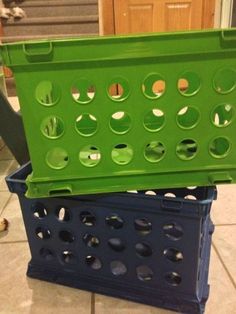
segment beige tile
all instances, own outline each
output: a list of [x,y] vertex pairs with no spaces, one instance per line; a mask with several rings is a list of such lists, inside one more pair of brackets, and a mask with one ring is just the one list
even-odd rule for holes
[[234,184],[232,185],[224,185],[218,186],[218,200],[213,203],[212,214],[212,218],[214,223],[217,224],[229,224],[236,223],[236,200],[235,196],[236,192],[236,185]]
[[[211,286],[210,292],[210,296],[206,306],[206,314],[225,313],[236,313],[236,291],[234,287],[222,265],[216,253],[213,248],[211,256],[211,262],[210,269],[209,282]],[[138,314],[148,314],[175,313],[172,312],[156,308],[135,303],[108,297],[96,294],[95,299],[95,314]]]
[[12,163],[12,160],[0,160],[0,175],[5,175],[7,172],[9,168]]
[[54,314],[54,313],[61,314],[91,314],[91,293],[86,292],[76,289],[69,288],[25,277],[27,264],[30,259],[28,245],[27,243],[19,243],[15,244],[0,244],[0,254],[1,258],[0,269],[1,278],[0,301],[0,314]]
[[8,188],[6,184],[5,177],[9,174],[10,174],[14,171],[19,167],[19,165],[14,159],[10,164],[4,175],[0,175],[0,191],[8,191]]
[[8,159],[13,160],[14,158],[14,157],[6,145],[0,150],[0,160],[10,160]]
[[12,194],[12,195],[6,206],[3,211],[2,210],[1,216],[5,218],[9,221],[9,227],[7,231],[0,234],[0,243],[3,242],[9,242],[27,240],[25,229],[21,212],[21,210],[17,195],[16,194]]
[[8,97],[8,100],[10,104],[14,111],[19,111],[20,109],[20,107],[18,97]]
[[235,243],[236,235],[236,225],[233,225],[229,226],[220,226],[216,227],[215,234],[214,232],[213,242],[223,262],[230,274],[234,281],[236,286],[236,241]]
[[206,306],[206,310],[205,314],[225,313],[230,314],[236,313],[236,290],[227,274],[214,249],[212,249],[209,280],[210,286],[210,296]]
[[9,192],[0,192],[0,215],[1,213],[2,212],[4,207],[9,199],[11,195]]
[[109,313],[116,314],[164,314],[173,314],[177,312],[175,312],[149,306],[137,303],[110,297],[103,296],[96,293],[95,298],[95,314],[111,314]]

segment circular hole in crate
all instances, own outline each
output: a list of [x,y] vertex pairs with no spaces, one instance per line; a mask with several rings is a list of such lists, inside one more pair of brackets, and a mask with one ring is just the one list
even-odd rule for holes
[[52,148],[47,154],[46,157],[46,161],[49,167],[53,168],[54,169],[62,169],[66,167],[69,161],[68,153],[63,149],[59,147],[54,147],[56,148]]
[[163,230],[165,235],[172,240],[177,240],[181,239],[184,233],[182,228],[178,223],[172,222],[174,223],[168,223],[163,226]]
[[107,90],[108,96],[114,101],[122,101],[126,99],[129,95],[130,91],[128,82],[125,79],[121,78],[116,78],[111,81],[109,86]]
[[177,122],[179,126],[185,129],[190,129],[196,126],[199,121],[200,117],[200,113],[199,112],[196,108],[190,106],[186,106],[179,110],[179,111],[177,115]]
[[145,195],[155,196],[158,194],[154,191],[150,190],[149,191],[145,191]]
[[150,233],[152,230],[152,225],[150,221],[149,221],[145,218],[137,218],[136,220],[135,218],[134,224],[135,230],[142,235],[146,235]]
[[144,117],[144,126],[147,130],[151,132],[155,132],[159,130],[163,127],[165,122],[165,118],[164,114],[162,110],[155,108],[157,109],[153,109],[147,113]]
[[183,160],[190,160],[194,158],[196,156],[198,148],[196,141],[192,139],[185,139],[178,144],[176,148],[176,152],[178,157]]
[[71,94],[74,100],[79,103],[81,104],[85,104],[89,103],[94,99],[95,95],[95,86],[90,82],[86,79],[78,79],[73,85],[71,89]]
[[56,116],[50,116],[46,118],[45,118],[41,124],[41,131],[45,137],[49,138],[50,139],[56,139],[62,136],[64,132],[64,124],[61,118],[60,118]]
[[165,153],[165,149],[164,145],[160,142],[156,141],[151,141],[151,142],[147,144],[144,151],[144,155],[146,159],[150,162],[154,163],[159,161],[164,157]]
[[100,242],[98,238],[98,237],[95,236],[91,234],[86,233],[83,237],[83,240],[85,244],[89,247],[93,247],[94,248],[99,246]]
[[48,214],[47,210],[43,204],[41,203],[35,203],[31,206],[33,213],[34,217],[42,219],[40,218],[42,218],[46,217]]
[[76,123],[75,126],[78,133],[84,136],[91,136],[96,133],[98,124],[97,120],[95,116],[88,113],[85,113],[81,115],[76,119]]
[[144,94],[147,98],[154,99],[161,97],[165,92],[166,88],[166,84],[165,80],[161,77],[161,75],[153,73],[153,74],[148,75],[144,81],[143,85],[142,86],[142,90]]
[[192,190],[198,189],[197,188],[197,186],[188,186],[187,189]]
[[114,132],[118,134],[124,134],[128,132],[131,127],[131,119],[129,115],[125,112],[124,111],[120,111],[113,114],[110,120],[110,127],[112,130]]
[[97,166],[101,159],[101,154],[99,149],[97,147],[90,145],[89,145],[82,148],[79,154],[79,159],[82,164],[87,167],[92,167]]
[[112,159],[116,164],[121,165],[125,165],[127,164],[132,160],[133,156],[133,150],[130,145],[126,144],[117,144],[112,150],[111,155]]
[[148,244],[144,243],[138,243],[135,245],[136,253],[141,257],[148,257],[152,255],[152,250],[150,246]]
[[192,195],[193,194],[189,194],[185,196],[184,199],[191,200],[197,200],[196,196]]
[[199,90],[201,85],[201,81],[199,77],[196,73],[192,72],[186,72],[182,74],[178,81],[178,89],[181,94],[185,96],[191,96],[196,94]]
[[74,242],[75,238],[75,236],[70,232],[66,230],[63,230],[59,232],[59,237],[63,242],[70,243]]
[[177,249],[173,248],[169,248],[164,250],[163,255],[169,260],[173,262],[179,262],[183,260],[183,256],[182,252]]
[[73,253],[70,251],[63,251],[62,254],[62,258],[63,262],[69,264],[74,262],[75,261],[75,257]]
[[60,89],[56,84],[51,82],[52,81],[41,81],[37,86],[35,92],[35,96],[38,102],[43,105],[47,106],[51,106],[55,104],[59,100],[60,96]]
[[127,271],[127,267],[126,266],[123,262],[116,260],[110,263],[110,268],[113,275],[118,276],[124,275]]
[[52,251],[46,248],[41,248],[39,252],[40,256],[45,259],[45,260],[50,261],[53,259],[54,255]]
[[36,230],[36,234],[38,238],[43,239],[49,239],[51,236],[51,234],[50,230],[44,227],[38,227]]
[[223,68],[223,69],[218,70],[213,79],[213,85],[216,91],[221,94],[225,94],[229,93],[235,89],[236,83],[236,71],[232,70],[234,69],[227,68]]
[[113,214],[111,215],[106,217],[106,224],[112,229],[121,229],[123,227],[124,223],[123,219],[119,216],[117,214]]
[[167,192],[169,193],[165,193],[164,196],[167,197],[176,198],[176,195],[173,193]]
[[234,108],[229,104],[220,104],[213,110],[212,115],[212,122],[218,127],[225,127],[229,125],[232,121],[234,116]]
[[136,273],[139,280],[144,281],[148,281],[152,280],[154,274],[153,273],[152,269],[146,265],[141,265],[136,268]]
[[88,255],[87,257],[86,255],[86,260],[85,260],[87,265],[94,270],[97,270],[101,269],[102,265],[102,263],[99,258],[98,258],[94,256]]
[[56,216],[57,216],[59,221],[64,222],[65,222],[69,221],[71,217],[70,216],[70,212],[68,208],[64,207],[61,207],[57,208],[56,212]]
[[125,245],[120,238],[111,238],[108,240],[108,244],[110,248],[117,252],[120,252],[124,250],[125,249]]
[[212,156],[216,158],[223,158],[227,156],[230,150],[231,146],[231,145],[228,139],[224,137],[218,137],[211,141],[210,145],[209,146],[209,150]]
[[90,226],[94,226],[96,222],[96,218],[91,212],[87,211],[82,211],[80,214],[80,218],[81,222],[87,226],[92,227]]
[[165,277],[166,281],[171,285],[174,286],[178,286],[181,282],[182,280],[180,275],[176,272],[170,272],[166,274]]

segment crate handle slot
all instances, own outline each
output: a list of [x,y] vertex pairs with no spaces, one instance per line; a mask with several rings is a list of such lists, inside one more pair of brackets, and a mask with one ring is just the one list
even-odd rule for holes
[[44,62],[51,61],[53,57],[53,47],[52,42],[48,41],[49,42],[31,43],[27,43],[23,44],[23,50],[26,57],[29,62]]
[[50,190],[49,191],[49,195],[52,196],[70,195],[72,194],[72,189],[69,187],[63,187],[65,188],[61,188]]
[[236,30],[234,29],[231,30],[231,29],[227,30],[222,30],[221,35],[223,40],[226,41],[236,41]]
[[209,178],[212,183],[217,185],[218,184],[225,184],[232,183],[233,181],[232,177],[228,174],[230,173],[215,173],[211,174]]

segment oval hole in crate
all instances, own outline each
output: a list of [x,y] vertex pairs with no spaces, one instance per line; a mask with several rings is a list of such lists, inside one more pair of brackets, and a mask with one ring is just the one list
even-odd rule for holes
[[110,127],[112,131],[118,134],[123,134],[127,133],[130,130],[131,126],[131,119],[129,115],[125,112],[124,111],[120,111],[113,114],[110,120]]
[[167,192],[169,193],[165,193],[164,195],[165,197],[176,198],[176,195],[173,193]]
[[190,106],[186,106],[179,110],[179,111],[177,115],[177,122],[179,126],[185,129],[190,129],[195,127],[199,121],[200,117],[200,113],[199,112],[196,108]]
[[223,158],[227,156],[230,150],[231,146],[231,144],[227,138],[223,137],[218,137],[211,141],[210,146],[209,144],[209,149],[212,156],[216,158]]
[[110,248],[117,252],[119,252],[124,251],[125,247],[125,245],[120,238],[111,238],[108,240],[108,244]]
[[70,243],[74,242],[75,238],[75,236],[70,232],[66,230],[61,230],[59,233],[59,237],[62,241],[66,243]]
[[100,259],[94,256],[90,255],[88,255],[87,257],[86,255],[86,259],[85,261],[87,265],[88,266],[94,270],[98,270],[102,268],[102,263]]
[[75,258],[74,254],[70,251],[63,251],[62,254],[62,261],[65,263],[69,264],[75,262]]
[[129,83],[123,78],[114,78],[110,83],[108,87],[107,92],[108,96],[114,101],[124,101],[129,95],[130,91],[129,87]]
[[181,283],[182,279],[180,275],[176,272],[170,272],[166,274],[165,277],[166,281],[171,285],[173,286],[177,286]]
[[62,169],[66,167],[69,161],[68,153],[63,149],[59,147],[54,147],[56,148],[52,148],[47,154],[46,157],[46,161],[49,167],[50,167],[57,170]]
[[151,132],[155,132],[161,129],[164,125],[165,121],[165,117],[163,111],[159,109],[155,108],[148,112],[144,117],[144,126],[147,130]]
[[38,227],[36,230],[36,234],[38,238],[43,239],[49,239],[51,236],[51,234],[50,230],[44,227]]
[[87,167],[92,167],[97,166],[101,159],[101,154],[99,149],[96,147],[92,145],[89,145],[82,148],[79,154],[79,159],[82,164]]
[[113,275],[118,276],[124,275],[127,271],[127,267],[126,266],[123,262],[116,260],[110,263],[110,268]]
[[145,195],[155,196],[158,194],[154,191],[150,190],[149,191],[145,191]]
[[192,139],[186,139],[182,141],[177,145],[176,152],[179,158],[183,160],[189,160],[193,159],[196,155],[197,154],[198,146],[196,142]]
[[146,159],[150,162],[154,163],[159,161],[164,157],[165,153],[165,149],[164,145],[160,142],[156,141],[151,141],[151,142],[147,144],[144,151],[144,155]]
[[172,240],[177,240],[181,239],[184,233],[182,228],[179,224],[175,222],[170,222],[172,223],[168,223],[163,226],[163,230],[165,235]]
[[191,200],[197,200],[196,196],[192,195],[193,194],[189,194],[185,196],[184,199]]
[[232,69],[228,68],[224,68],[219,70],[218,70],[213,79],[213,84],[216,91],[221,94],[225,94],[229,93],[235,89],[236,85],[236,71]]
[[80,218],[81,222],[87,226],[91,227],[95,225],[96,221],[96,217],[90,212],[88,211],[82,211],[80,214]]
[[68,208],[64,207],[60,207],[58,208],[57,208],[56,212],[56,216],[57,216],[59,221],[65,222],[69,221],[71,217],[70,216],[70,212]]
[[58,101],[60,97],[60,89],[56,84],[49,81],[41,81],[36,88],[35,95],[36,98],[39,103],[46,106],[51,106],[58,102]]
[[110,228],[115,229],[121,229],[123,227],[124,223],[123,219],[118,215],[117,214],[113,214],[111,215],[106,217],[106,223]]
[[95,86],[90,82],[86,79],[78,79],[73,85],[71,89],[71,94],[74,100],[80,104],[87,104],[91,102],[94,99],[95,95]]
[[127,164],[132,160],[133,156],[133,150],[130,145],[126,144],[117,144],[112,150],[111,155],[112,159],[116,164],[121,165],[125,165]]
[[213,110],[212,115],[212,122],[218,127],[225,127],[229,125],[232,121],[234,116],[234,108],[229,104],[220,104]]
[[78,133],[84,136],[91,136],[96,133],[98,124],[97,120],[95,116],[88,113],[85,113],[81,115],[76,119],[76,124],[75,126]]
[[175,248],[169,248],[164,250],[163,255],[169,260],[173,262],[179,262],[183,260],[183,256],[182,252]]
[[136,252],[138,256],[143,257],[148,257],[152,255],[152,249],[147,243],[143,243],[143,242],[141,243],[137,243],[135,246]]
[[152,225],[150,221],[147,220],[149,219],[143,218],[137,218],[136,220],[135,218],[134,224],[135,230],[142,235],[146,235],[150,233],[152,230]]
[[148,281],[152,280],[154,274],[153,273],[152,269],[146,265],[141,265],[136,268],[136,273],[139,280],[144,281]]
[[45,248],[41,248],[39,252],[40,256],[45,259],[45,260],[50,261],[54,258],[54,253],[49,249]]
[[147,98],[154,99],[161,97],[165,92],[166,90],[166,83],[164,79],[163,79],[161,75],[153,73],[153,74],[148,75],[144,82],[142,86],[142,91]]
[[83,240],[85,244],[89,247],[93,247],[94,248],[99,246],[100,242],[99,238],[91,234],[86,233],[83,237]]
[[45,137],[49,138],[50,139],[56,139],[62,136],[64,132],[64,124],[61,118],[60,118],[56,116],[50,116],[46,118],[45,118],[41,124],[41,131]]
[[192,96],[196,94],[199,90],[201,86],[201,81],[199,77],[196,73],[192,72],[186,72],[182,74],[178,81],[178,89],[181,94],[185,96]]
[[33,213],[34,217],[38,218],[42,219],[40,218],[45,218],[48,214],[48,212],[44,205],[41,203],[34,203],[31,208],[32,208]]

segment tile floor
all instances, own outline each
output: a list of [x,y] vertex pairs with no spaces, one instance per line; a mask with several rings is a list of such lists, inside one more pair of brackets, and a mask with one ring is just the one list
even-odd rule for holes
[[[43,313],[48,314],[60,313],[99,314],[167,314],[172,312],[113,298],[103,296],[65,287],[27,278],[25,274],[28,261],[30,257],[19,204],[16,195],[11,195],[8,191],[4,179],[6,175],[16,169],[17,165],[8,149],[0,139],[0,216],[9,219],[10,225],[8,232],[0,233],[0,314],[39,314]],[[212,217],[216,227],[213,237],[209,282],[211,286],[210,298],[209,298],[206,309],[206,314],[236,314],[236,198],[234,198],[236,193],[236,185],[231,186],[220,186],[218,189],[218,201],[214,203],[212,211]]]

